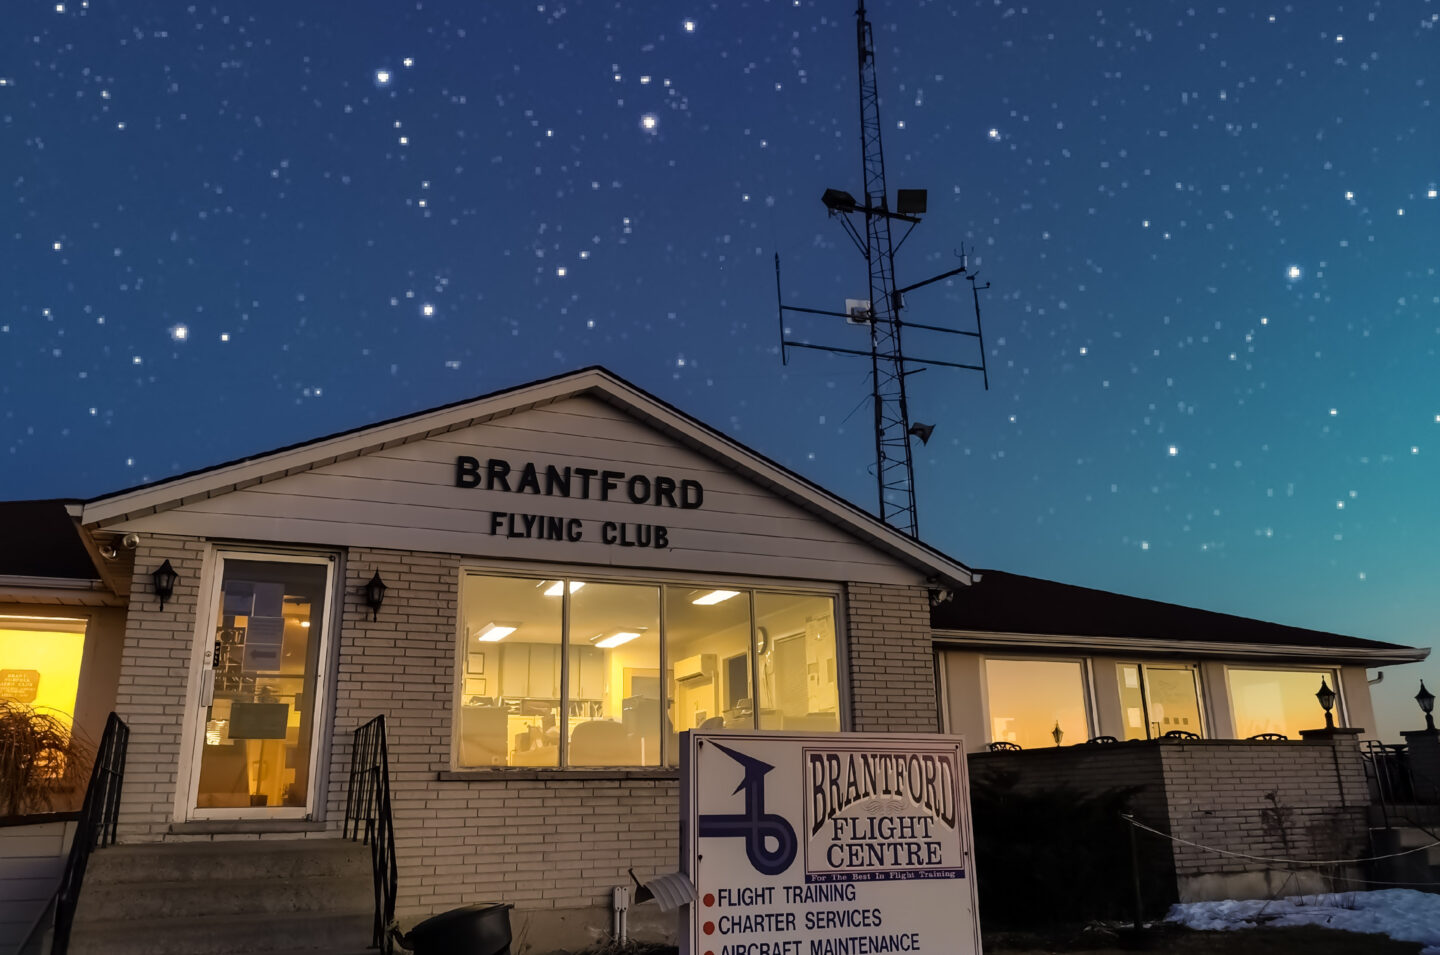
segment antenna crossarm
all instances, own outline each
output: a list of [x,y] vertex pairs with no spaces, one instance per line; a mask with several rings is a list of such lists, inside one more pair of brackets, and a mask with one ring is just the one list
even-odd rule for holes
[[896,290],[896,294],[904,294],[967,271],[965,266],[961,266],[905,287]]

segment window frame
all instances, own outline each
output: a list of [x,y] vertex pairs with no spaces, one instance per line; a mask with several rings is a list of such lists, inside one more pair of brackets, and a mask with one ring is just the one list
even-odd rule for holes
[[[1017,662],[1062,663],[1077,663],[1080,667],[1082,697],[1087,725],[1085,739],[1077,742],[1084,742],[1096,735],[1098,723],[1098,702],[1094,687],[1092,658],[1088,656],[1040,655],[1017,653],[981,653],[979,655],[981,700],[986,745],[995,741],[993,733],[993,719],[991,715],[988,664],[991,660]],[[948,725],[948,707],[944,707],[947,711],[946,733],[950,731]]]
[[[1196,692],[1197,713],[1200,724],[1198,734],[1201,739],[1212,739],[1211,728],[1213,721],[1209,712],[1211,695],[1208,691],[1200,662],[1177,662],[1115,657],[1111,659],[1115,667],[1117,679],[1117,703],[1119,699],[1118,691],[1123,679],[1120,675],[1120,667],[1128,665],[1138,667],[1144,719],[1146,733],[1145,740],[1157,740],[1160,736],[1149,736],[1151,705],[1151,697],[1148,671],[1153,668],[1190,671]],[[1228,697],[1228,676],[1226,693]]]
[[1232,691],[1230,676],[1231,670],[1311,673],[1329,677],[1329,686],[1336,695],[1334,714],[1334,720],[1337,727],[1348,727],[1351,723],[1346,702],[1346,697],[1341,678],[1341,666],[1307,665],[1281,666],[1245,665],[1226,662],[1223,666],[1224,689],[1232,731],[1239,737],[1235,695]]
[[[651,570],[566,564],[463,561],[457,567],[456,611],[452,638],[453,660],[449,770],[463,774],[530,772],[544,774],[673,774],[677,768],[667,765],[669,736],[661,731],[660,763],[652,766],[569,766],[569,734],[561,731],[557,767],[467,766],[460,763],[460,722],[458,715],[463,699],[466,641],[464,636],[466,577],[472,575],[526,579],[582,579],[586,582],[659,587],[659,663],[662,716],[668,696],[665,680],[668,664],[665,586],[743,590],[750,603],[750,662],[752,694],[758,690],[756,631],[754,597],[759,592],[830,598],[834,614],[836,664],[840,732],[850,731],[850,691],[846,592],[843,585],[789,578],[764,578],[681,572],[661,574]],[[570,684],[569,652],[560,653],[561,724],[566,726]],[[562,592],[562,647],[569,647],[570,615],[570,592],[567,585]]]

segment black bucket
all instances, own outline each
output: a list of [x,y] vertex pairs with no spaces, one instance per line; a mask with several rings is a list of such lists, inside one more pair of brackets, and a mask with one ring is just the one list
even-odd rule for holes
[[447,911],[431,917],[418,924],[407,934],[400,939],[402,945],[419,955],[510,955],[511,931],[509,912],[513,906],[506,903],[480,903]]

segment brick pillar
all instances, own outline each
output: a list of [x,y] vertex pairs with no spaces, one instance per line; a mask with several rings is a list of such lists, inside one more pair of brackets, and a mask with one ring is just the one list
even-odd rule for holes
[[848,646],[851,694],[852,729],[866,732],[937,732],[939,724],[928,591],[922,586],[883,585],[850,582],[847,586]]
[[1300,731],[1303,740],[1324,740],[1330,742],[1332,750],[1337,783],[1340,793],[1341,805],[1345,807],[1368,806],[1369,794],[1359,740],[1360,735],[1366,731],[1362,728],[1350,727],[1331,728]]
[[1432,797],[1440,793],[1440,731],[1429,729],[1420,731],[1405,731],[1401,733],[1408,745],[1408,758],[1417,798]]

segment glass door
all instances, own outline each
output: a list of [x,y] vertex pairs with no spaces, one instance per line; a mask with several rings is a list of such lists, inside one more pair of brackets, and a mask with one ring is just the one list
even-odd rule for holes
[[328,625],[327,602],[333,582],[334,558],[222,554],[210,614],[210,644],[199,684],[199,737],[196,741],[190,817],[207,818],[243,816],[301,818],[311,815],[318,714]]
[[1123,663],[1118,665],[1119,691],[1126,739],[1158,738],[1174,731],[1204,736],[1196,671],[1193,666],[1164,666]]

